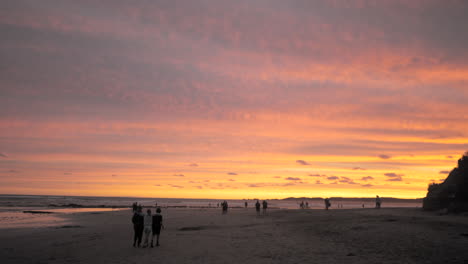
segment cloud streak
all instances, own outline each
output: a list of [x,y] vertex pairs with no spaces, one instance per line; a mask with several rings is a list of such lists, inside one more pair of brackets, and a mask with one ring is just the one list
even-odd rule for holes
[[298,177],[286,177],[285,180],[292,181],[299,181],[302,179]]
[[364,168],[359,167],[356,167],[352,168],[352,170],[367,170]]
[[374,177],[370,176],[365,176],[360,179],[364,181],[374,180]]
[[394,172],[390,173],[385,173],[384,176],[388,177],[386,181],[395,182],[403,181],[402,175],[403,176],[405,175],[403,174],[392,173]]
[[306,161],[302,160],[296,160],[296,163],[300,165],[306,165],[304,166],[311,165],[311,164]]
[[391,156],[383,154],[377,156],[381,159],[387,160],[385,159],[390,159],[391,157]]

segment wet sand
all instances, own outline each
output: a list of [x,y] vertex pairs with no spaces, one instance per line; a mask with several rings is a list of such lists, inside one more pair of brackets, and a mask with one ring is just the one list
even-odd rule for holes
[[267,215],[258,215],[251,209],[231,209],[227,215],[221,215],[221,210],[213,209],[168,209],[163,211],[165,229],[161,233],[161,246],[153,248],[132,248],[131,210],[121,211],[65,215],[68,224],[63,226],[35,228],[3,229],[0,233],[0,254],[2,263],[178,263],[392,263],[468,263],[468,216],[439,215],[429,212],[423,212],[419,209],[393,209],[309,210],[270,210]]

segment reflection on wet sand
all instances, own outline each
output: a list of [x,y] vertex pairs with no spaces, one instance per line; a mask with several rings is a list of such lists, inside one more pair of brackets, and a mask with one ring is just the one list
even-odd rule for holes
[[7,228],[26,228],[43,227],[66,226],[71,224],[69,219],[63,216],[68,214],[81,213],[94,213],[108,211],[122,210],[123,209],[103,208],[40,208],[8,207],[0,207],[0,229]]

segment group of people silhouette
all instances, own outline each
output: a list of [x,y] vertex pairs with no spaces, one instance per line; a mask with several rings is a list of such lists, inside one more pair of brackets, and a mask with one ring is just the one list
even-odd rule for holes
[[[260,212],[260,208],[262,207],[263,209],[263,214],[267,214],[266,213],[268,206],[268,202],[265,200],[264,200],[261,205],[259,200],[257,200],[255,204],[255,206],[257,214],[261,213]],[[222,213],[225,214],[227,213],[228,209],[228,204],[226,200],[224,200],[221,204],[222,209]],[[248,203],[246,200],[244,203],[245,208],[248,208]]]
[[[156,236],[156,246],[160,246],[159,241],[160,233],[162,228],[164,227],[162,223],[163,217],[162,219],[161,210],[158,206],[154,215],[152,215],[151,209],[147,209],[146,214],[142,214],[142,206],[135,203],[133,205],[133,214],[132,221],[134,229],[133,247],[141,247],[145,248],[149,246],[154,247],[153,241]],[[149,244],[150,237],[152,242]],[[141,244],[143,238],[143,246]]]
[[[265,200],[262,202],[263,214],[267,214],[266,213],[268,206],[268,202]],[[260,208],[261,206],[259,200],[257,200],[257,203],[256,201],[255,206],[257,214],[260,214]]]

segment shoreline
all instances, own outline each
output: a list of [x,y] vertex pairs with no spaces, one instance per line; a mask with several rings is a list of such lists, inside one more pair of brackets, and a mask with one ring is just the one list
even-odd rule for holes
[[[153,206],[157,205],[164,208],[176,207],[185,208],[204,208],[215,207],[222,202],[222,199],[183,199],[161,198],[127,198],[105,197],[90,197],[82,196],[78,197],[70,196],[28,196],[0,195],[0,207],[15,207],[20,206],[43,207],[74,207],[79,208],[83,207],[94,208],[128,208],[135,202],[144,206]],[[290,208],[292,209],[299,208],[300,202],[309,203],[310,207],[315,208],[323,208],[323,199],[319,198],[301,197],[302,198],[268,199],[269,207],[284,208]],[[363,205],[366,207],[374,207],[375,203],[374,198],[353,198],[333,197],[331,199],[332,205],[343,205],[344,207],[359,208]],[[409,206],[422,206],[422,201],[417,199],[408,200],[406,199],[382,198],[384,204],[392,207]],[[256,200],[228,200],[229,207],[243,207],[246,201],[251,207]]]

